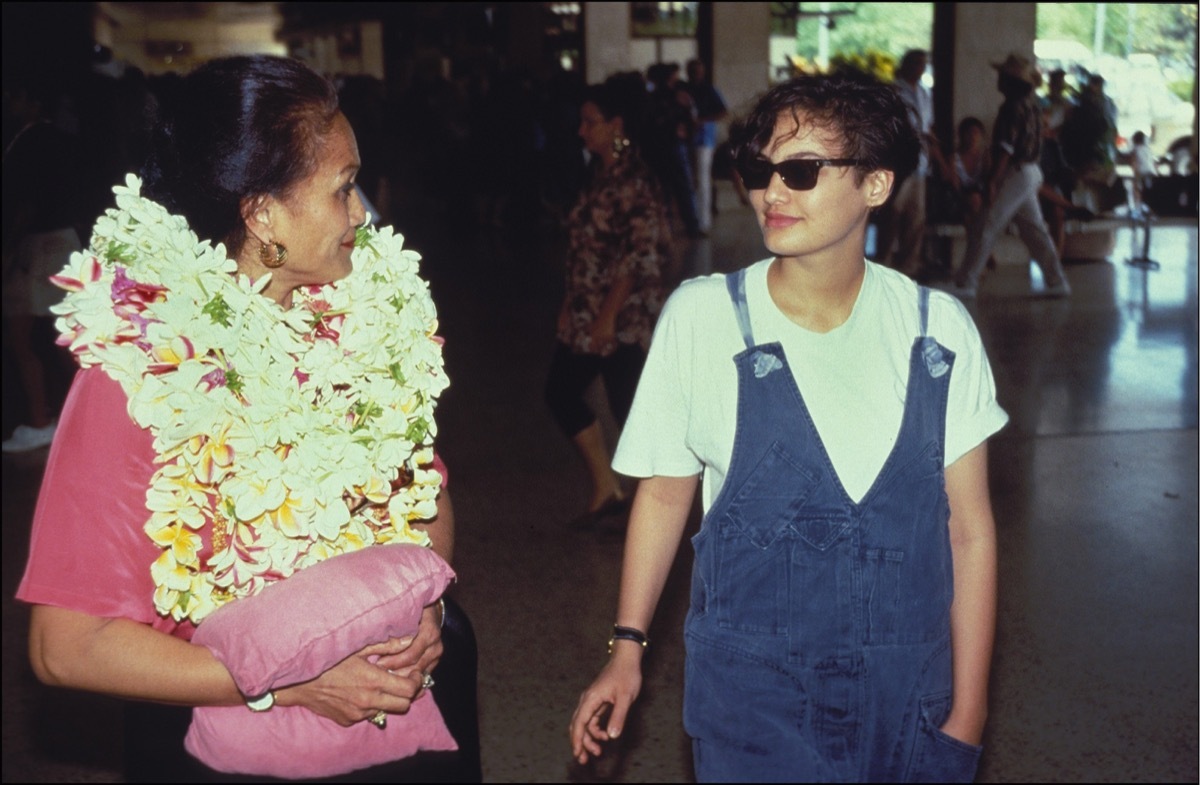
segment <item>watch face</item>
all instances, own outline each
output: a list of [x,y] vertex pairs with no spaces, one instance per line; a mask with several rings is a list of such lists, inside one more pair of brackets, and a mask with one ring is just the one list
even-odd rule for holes
[[253,711],[258,712],[266,711],[273,707],[275,701],[275,697],[273,693],[269,691],[262,695],[247,698],[245,702],[248,708]]

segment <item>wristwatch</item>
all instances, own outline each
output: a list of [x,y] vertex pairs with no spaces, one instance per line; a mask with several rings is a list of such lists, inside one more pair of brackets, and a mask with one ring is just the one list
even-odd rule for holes
[[253,712],[259,713],[268,711],[275,705],[275,696],[272,691],[268,691],[260,696],[245,697],[245,705]]

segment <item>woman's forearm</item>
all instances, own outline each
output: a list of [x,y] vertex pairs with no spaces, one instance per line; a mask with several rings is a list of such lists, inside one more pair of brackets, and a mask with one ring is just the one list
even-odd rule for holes
[[973,744],[980,743],[987,715],[989,678],[995,630],[997,581],[997,550],[994,524],[987,485],[986,443],[974,449],[946,470],[946,485],[951,507],[950,533],[954,575],[954,599],[951,609],[951,641],[953,656],[953,700],[950,717],[943,729],[955,737]]
[[616,317],[633,291],[634,281],[632,275],[620,275],[614,279],[598,311],[596,319],[603,322],[615,323]]
[[32,612],[30,634],[30,659],[37,678],[46,684],[95,692],[125,698],[172,704],[220,706],[241,704],[244,700],[228,671],[207,648],[179,639],[141,623],[125,619],[105,619],[54,606],[35,605]]
[[699,476],[687,477],[653,477],[640,481],[631,512],[625,547],[618,612],[616,623],[644,631],[648,629],[671,567],[675,559],[691,508]]

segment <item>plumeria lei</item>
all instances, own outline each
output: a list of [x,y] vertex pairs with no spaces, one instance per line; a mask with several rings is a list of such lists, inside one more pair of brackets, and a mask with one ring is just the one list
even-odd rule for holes
[[131,418],[152,433],[158,462],[147,495],[147,533],[163,550],[151,568],[159,614],[198,623],[217,607],[336,554],[390,541],[428,544],[428,536],[408,524],[434,517],[441,478],[431,467],[435,401],[446,385],[434,306],[418,270],[419,256],[388,228],[358,230],[351,275],[337,283],[297,292],[288,310],[260,294],[270,276],[253,281],[241,274],[222,246],[199,240],[185,220],[140,194],[141,182],[131,174],[115,189],[117,206],[99,218],[88,250],[75,254],[54,282],[69,293],[55,310],[61,345],[68,345],[83,367],[99,365],[126,390]]

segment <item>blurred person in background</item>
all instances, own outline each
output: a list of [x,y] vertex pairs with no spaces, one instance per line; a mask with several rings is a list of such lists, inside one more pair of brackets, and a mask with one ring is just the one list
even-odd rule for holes
[[63,293],[48,280],[65,268],[71,253],[82,249],[76,227],[86,222],[79,183],[86,170],[79,154],[79,138],[52,123],[62,91],[52,87],[49,77],[5,86],[5,109],[18,127],[3,156],[3,304],[4,346],[15,365],[26,418],[1,445],[4,452],[21,452],[49,446],[55,433],[57,413],[65,394],[72,364],[69,353],[55,345],[54,317],[49,308],[61,300]]
[[997,88],[1005,97],[993,125],[990,168],[985,195],[985,213],[968,234],[966,248],[950,291],[961,299],[975,298],[984,267],[1000,236],[1011,223],[1015,224],[1023,242],[1042,271],[1045,283],[1042,295],[1050,297],[1069,297],[1071,290],[1063,270],[1060,258],[1048,231],[1038,200],[1043,178],[1040,164],[1042,137],[1042,113],[1034,92],[1041,83],[1041,76],[1035,65],[1023,56],[1011,53],[1004,62],[992,64],[997,72]]
[[[880,260],[912,277],[921,276],[924,266],[923,247],[926,225],[926,195],[930,166],[930,149],[938,145],[933,136],[934,111],[931,92],[921,81],[928,66],[928,52],[914,49],[905,52],[898,67],[893,85],[909,111],[909,120],[922,142],[922,148],[917,169],[897,185],[896,194],[883,211],[885,217],[880,234],[877,250]],[[892,254],[893,242],[896,250]]]
[[719,91],[713,86],[703,61],[694,58],[687,63],[687,77],[686,88],[692,99],[696,112],[696,128],[692,146],[695,178],[695,195],[698,225],[701,232],[706,233],[710,231],[716,210],[713,193],[712,166],[717,143],[718,124],[727,114],[727,107]]
[[602,376],[609,406],[618,426],[623,426],[631,405],[654,324],[664,298],[662,275],[670,254],[670,234],[659,187],[639,151],[637,123],[645,96],[639,74],[614,75],[602,84],[589,87],[581,104],[579,134],[592,158],[590,179],[567,218],[566,288],[557,322],[557,343],[545,385],[545,399],[558,426],[579,453],[589,474],[590,488],[586,510],[570,522],[573,528],[590,529],[607,517],[624,514],[629,501],[610,465],[610,455],[601,425],[583,397],[595,379]]

